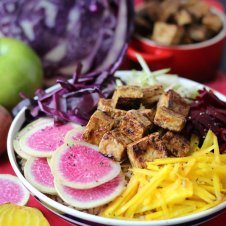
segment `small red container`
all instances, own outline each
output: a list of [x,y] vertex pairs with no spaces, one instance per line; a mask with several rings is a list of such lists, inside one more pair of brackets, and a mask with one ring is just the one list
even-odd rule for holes
[[138,53],[142,56],[149,66],[151,70],[156,70],[166,68],[171,68],[171,72],[190,79],[201,82],[205,82],[214,79],[216,73],[219,68],[221,61],[224,48],[225,39],[226,35],[226,19],[224,13],[219,10],[214,9],[215,13],[222,19],[223,24],[223,28],[219,34],[213,38],[209,40],[200,43],[194,44],[171,46],[166,46],[160,45],[146,38],[138,37],[133,38],[131,42],[127,51],[127,57],[132,65],[137,64],[137,60],[136,55]]

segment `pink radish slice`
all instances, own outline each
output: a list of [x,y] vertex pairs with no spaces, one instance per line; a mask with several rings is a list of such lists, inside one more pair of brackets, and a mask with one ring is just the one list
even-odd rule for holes
[[19,205],[26,205],[29,199],[29,193],[19,180],[17,177],[7,174],[0,174],[0,205],[7,203],[11,203]]
[[93,188],[87,189],[76,189],[65,186],[56,180],[55,181],[55,186],[60,197],[67,203],[79,209],[86,209],[100,206],[105,204],[111,201],[119,195],[120,195],[123,190],[124,186],[124,178],[120,175],[118,175],[118,176],[111,180],[103,184]]
[[98,152],[98,147],[84,142],[77,142],[72,146],[63,145],[53,154],[51,162],[52,167],[52,171],[54,175],[63,185],[74,188],[81,189],[85,189],[92,188],[107,182],[114,178],[120,173],[121,169],[120,164],[113,161],[105,157]]
[[17,134],[13,141],[13,146],[16,153],[22,158],[27,160],[30,156],[31,155],[29,155],[23,151],[23,150],[20,145],[20,142],[21,136],[22,138],[25,133],[26,135],[27,130],[30,128],[39,124],[44,124],[49,122],[50,118],[41,118],[31,123],[25,128],[23,129],[19,132]]
[[76,128],[68,132],[65,137],[65,143],[70,144],[68,145],[72,145],[76,142],[79,141],[83,141],[82,135],[84,130],[85,129],[81,126],[77,126]]
[[77,125],[73,123],[63,124],[65,125],[55,126],[52,118],[49,121],[42,124],[38,124],[32,127],[28,125],[28,128],[26,132],[21,138],[19,144],[20,142],[20,147],[22,147],[23,152],[34,157],[51,157],[54,151],[64,143],[64,140],[66,133],[74,128]]
[[46,158],[36,158],[32,157],[28,159],[25,165],[24,170],[25,178],[35,187],[40,191],[47,194],[56,194],[56,191],[54,185],[54,178],[52,174],[51,170]]

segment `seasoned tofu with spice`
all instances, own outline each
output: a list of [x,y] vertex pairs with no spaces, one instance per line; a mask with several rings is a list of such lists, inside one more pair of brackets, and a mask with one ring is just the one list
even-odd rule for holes
[[155,112],[156,114],[156,109],[152,108],[153,109],[139,109],[138,111],[152,122],[154,122]]
[[187,7],[188,12],[192,14],[196,19],[200,19],[201,18],[205,15],[210,11],[210,8],[209,4],[208,4],[203,1],[197,1],[197,3],[195,4],[193,4]]
[[209,13],[203,17],[202,21],[203,25],[204,25],[209,29],[215,32],[218,32],[222,27],[222,22],[219,16],[212,13]]
[[192,18],[190,13],[188,13],[188,11],[184,9],[179,11],[175,14],[175,19],[178,25],[182,26],[187,25],[192,23]]
[[127,155],[126,148],[128,144],[132,142],[132,141],[117,129],[115,129],[105,133],[100,142],[99,147],[99,152],[108,157],[112,157],[114,160],[119,161],[119,162],[124,160],[125,159]]
[[154,26],[153,35],[152,33],[151,39],[156,42],[163,45],[174,45],[179,44],[183,34],[183,28],[178,26],[174,24],[168,24],[164,22],[156,22]]
[[127,151],[128,157],[132,166],[134,167],[145,168],[146,166],[146,162],[150,162],[156,159],[160,158],[164,158],[168,157],[168,153],[166,148],[164,144],[161,140],[159,136],[159,133],[154,133],[152,134],[132,143],[127,146]]
[[112,107],[112,101],[113,100],[109,99],[100,98],[99,102],[98,103],[98,110],[100,110],[104,112],[115,120],[114,123],[114,128],[118,126],[121,119],[126,115],[126,111],[124,110],[116,109]]
[[105,113],[99,110],[97,110],[91,117],[83,133],[83,139],[88,142],[92,144],[98,145],[102,138],[105,133],[110,131],[113,128],[114,124],[114,119],[109,116]]
[[121,121],[119,127],[120,131],[124,134],[129,138],[134,141],[140,139],[147,134],[148,130],[149,130],[153,123],[145,116],[138,110],[131,110],[127,112],[125,116]]
[[168,108],[164,107],[158,107],[156,113],[154,120],[154,123],[160,127],[166,129],[177,132],[179,132],[184,128],[186,121],[185,117],[183,115],[176,113]]
[[119,86],[121,87],[117,87],[113,95],[112,100],[112,104],[113,108],[124,110],[138,109],[140,106],[141,100],[143,96],[142,88],[138,86]]
[[113,100],[109,99],[100,98],[98,104],[97,109],[102,111],[105,112],[111,112],[112,110],[112,101]]
[[188,140],[182,136],[183,135],[178,134],[168,131],[162,138],[163,141],[166,147],[171,154],[177,157],[182,157],[187,156],[190,150],[190,144]]
[[152,85],[154,86],[150,86],[142,89],[143,93],[142,103],[146,108],[150,108],[159,101],[160,96],[162,95],[164,91],[162,85]]
[[176,92],[173,90],[169,90],[163,94],[160,99],[158,105],[158,107],[162,107],[163,106],[175,112],[184,116],[185,117],[188,115],[190,108],[189,104]]
[[172,90],[169,90],[169,91],[163,94],[160,99],[157,106],[156,114],[154,119],[154,123],[162,128],[177,132],[181,131],[183,128],[186,122],[186,118],[189,112],[190,106],[185,101],[179,94]]

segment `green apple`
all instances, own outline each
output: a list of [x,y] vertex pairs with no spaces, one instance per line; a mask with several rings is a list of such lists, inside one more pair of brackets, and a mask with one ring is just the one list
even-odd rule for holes
[[21,99],[18,93],[22,92],[29,97],[33,96],[36,89],[41,88],[43,79],[43,70],[41,61],[35,52],[27,45],[21,41],[15,39],[7,38],[0,38],[0,104],[9,109],[16,105]]

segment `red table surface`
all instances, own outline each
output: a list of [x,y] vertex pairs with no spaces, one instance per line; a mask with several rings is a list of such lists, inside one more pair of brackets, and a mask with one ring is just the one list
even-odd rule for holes
[[[29,202],[28,201],[28,206],[33,207],[35,207],[42,211],[42,212],[48,220],[51,226],[55,226],[60,225],[65,226],[69,226],[73,225],[63,220],[59,217],[57,216],[53,213],[48,210],[38,202],[35,198],[31,196]],[[212,82],[207,84],[208,85],[218,91],[226,95],[226,76],[221,73],[219,73],[216,80]],[[7,155],[4,155],[4,156],[0,158],[0,173],[3,174],[11,174],[15,175],[15,174],[8,160]],[[203,224],[202,226],[214,226],[212,225],[221,226],[225,226],[226,224],[226,212],[216,218],[208,222]]]

